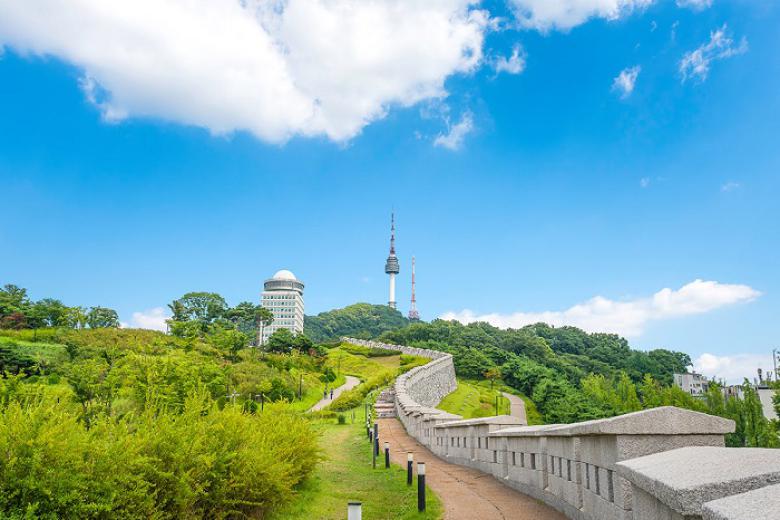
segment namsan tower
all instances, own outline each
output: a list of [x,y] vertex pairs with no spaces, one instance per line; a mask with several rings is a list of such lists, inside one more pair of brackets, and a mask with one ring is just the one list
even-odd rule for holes
[[388,305],[394,309],[396,308],[395,287],[395,277],[400,271],[399,262],[395,252],[395,238],[394,213],[391,213],[391,230],[390,251],[386,262],[385,271],[390,277],[389,284],[389,298]]
[[419,321],[419,314],[416,307],[415,284],[415,258],[416,257],[412,256],[411,279],[411,301],[410,308],[408,314],[408,319],[411,321]]

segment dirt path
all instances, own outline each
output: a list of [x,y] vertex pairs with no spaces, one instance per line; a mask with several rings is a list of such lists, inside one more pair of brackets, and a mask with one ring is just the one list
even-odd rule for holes
[[527,419],[524,401],[519,397],[502,391],[502,395],[507,398],[510,402],[510,415],[521,418],[527,425]]
[[502,484],[490,475],[468,468],[448,463],[440,459],[407,434],[401,423],[396,419],[379,419],[379,442],[390,442],[391,460],[405,468],[407,451],[414,452],[415,461],[422,461],[426,463],[426,482],[440,497],[444,505],[444,520],[566,520],[562,514],[537,501]]
[[352,376],[345,376],[346,383],[338,387],[333,390],[333,398],[331,399],[329,394],[327,398],[322,399],[312,407],[309,411],[316,411],[320,410],[328,405],[346,390],[349,390],[360,384],[360,380],[356,377]]

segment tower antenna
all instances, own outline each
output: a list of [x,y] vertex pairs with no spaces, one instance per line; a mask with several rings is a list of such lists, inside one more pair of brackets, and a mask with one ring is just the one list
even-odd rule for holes
[[408,315],[408,319],[411,321],[419,321],[419,314],[416,307],[415,276],[415,258],[416,257],[412,256],[412,270],[411,279],[412,283],[411,298],[411,302],[410,309]]

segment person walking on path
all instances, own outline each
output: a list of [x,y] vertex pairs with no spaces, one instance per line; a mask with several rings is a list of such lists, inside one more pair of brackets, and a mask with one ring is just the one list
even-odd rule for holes
[[[327,389],[323,392],[323,398],[308,410],[311,411],[317,411],[322,409],[331,404],[334,398],[338,398],[343,392],[352,389],[360,384],[360,379],[353,376],[346,376],[346,380],[345,384],[334,389]],[[332,392],[329,400],[329,390]]]

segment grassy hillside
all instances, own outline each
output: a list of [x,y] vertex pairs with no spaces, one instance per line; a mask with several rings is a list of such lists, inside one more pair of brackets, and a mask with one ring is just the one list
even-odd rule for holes
[[522,398],[525,403],[527,419],[529,425],[543,424],[542,419],[531,400],[499,381],[493,385],[487,380],[463,380],[459,379],[457,388],[440,402],[436,407],[448,412],[460,415],[465,419],[496,415],[496,403],[498,398],[498,414],[510,415],[510,403],[500,392],[507,392]]

